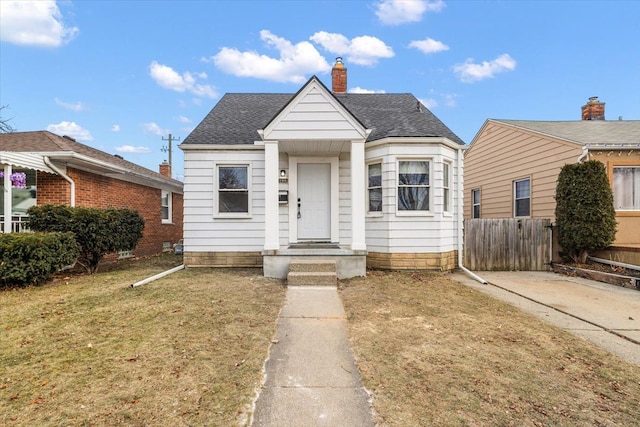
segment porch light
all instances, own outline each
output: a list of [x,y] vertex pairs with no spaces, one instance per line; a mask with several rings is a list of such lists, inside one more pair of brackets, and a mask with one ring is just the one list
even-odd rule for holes
[[280,172],[280,178],[285,178],[287,177],[287,173],[286,169],[281,169]]

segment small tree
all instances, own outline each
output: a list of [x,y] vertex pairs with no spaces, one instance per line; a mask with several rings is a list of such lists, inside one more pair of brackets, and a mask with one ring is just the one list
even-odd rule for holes
[[562,249],[562,256],[575,262],[586,262],[587,257],[590,253],[607,248],[614,241],[617,226],[613,201],[613,195],[604,166],[601,162],[593,160],[577,164],[568,164],[563,167],[559,175],[556,190],[556,209],[555,213],[558,233],[558,241]]
[[35,231],[48,231],[69,232],[73,233],[80,252],[78,262],[88,272],[92,274],[96,272],[100,261],[107,253],[134,249],[141,237],[144,227],[144,219],[135,211],[128,209],[103,209],[80,207],[73,208],[61,205],[44,205],[29,207],[28,227]]

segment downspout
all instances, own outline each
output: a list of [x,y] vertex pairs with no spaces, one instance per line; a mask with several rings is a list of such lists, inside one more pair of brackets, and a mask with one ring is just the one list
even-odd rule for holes
[[487,281],[466,268],[463,264],[463,230],[464,226],[463,209],[463,200],[464,196],[462,188],[463,179],[462,166],[462,160],[463,152],[462,148],[458,148],[457,165],[457,219],[458,225],[457,230],[458,264],[458,268],[473,279],[483,284],[488,285]]
[[57,167],[51,163],[49,157],[45,156],[43,158],[45,164],[61,176],[68,182],[70,183],[70,207],[75,207],[75,182],[65,173]]
[[586,145],[582,147],[582,154],[578,157],[577,162],[578,163],[582,163],[583,160],[588,156],[589,152],[588,145],[587,147]]

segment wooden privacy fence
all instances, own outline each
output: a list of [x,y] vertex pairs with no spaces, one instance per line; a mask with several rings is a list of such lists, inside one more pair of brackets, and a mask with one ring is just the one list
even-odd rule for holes
[[479,271],[541,271],[550,270],[552,239],[552,229],[550,219],[518,219],[507,218],[503,219],[468,219],[464,221],[464,264],[467,269]]

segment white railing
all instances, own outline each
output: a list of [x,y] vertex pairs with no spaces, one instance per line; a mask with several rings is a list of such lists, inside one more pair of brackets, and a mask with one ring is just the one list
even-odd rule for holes
[[[13,233],[30,232],[26,225],[26,221],[27,215],[12,215],[11,220],[11,229]],[[0,215],[0,231],[4,231],[4,215]]]

